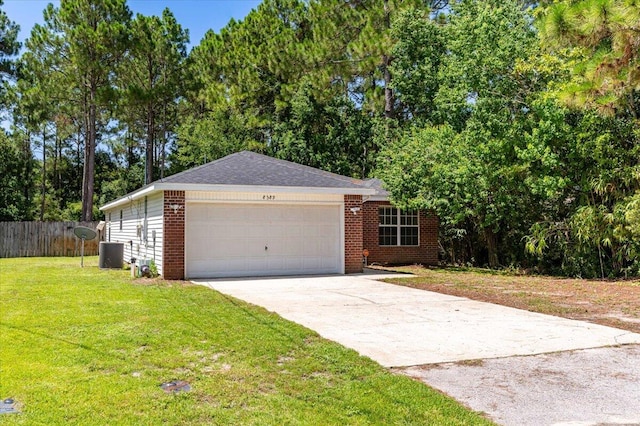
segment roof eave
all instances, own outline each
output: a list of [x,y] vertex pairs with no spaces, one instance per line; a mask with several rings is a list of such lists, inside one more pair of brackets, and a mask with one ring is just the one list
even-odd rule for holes
[[106,204],[100,207],[101,211],[109,210],[153,193],[166,190],[195,191],[228,192],[242,192],[289,193],[322,194],[345,195],[356,195],[371,196],[375,194],[375,190],[368,188],[341,188],[319,187],[273,186],[239,185],[197,184],[156,182],[147,187],[141,189]]
[[275,193],[297,193],[320,194],[353,195],[372,195],[376,192],[369,188],[354,188],[310,187],[288,186],[271,186],[249,185],[234,185],[212,184],[197,184],[175,183],[160,183],[155,186],[159,190],[174,190],[197,191],[226,192],[249,192],[254,193],[258,192]]
[[390,201],[390,200],[389,196],[381,195],[373,195],[366,200],[364,201]]
[[103,211],[111,209],[128,203],[132,201],[151,194],[162,189],[157,188],[158,184],[152,183],[154,184],[149,185],[115,200],[108,203],[100,207],[99,210]]

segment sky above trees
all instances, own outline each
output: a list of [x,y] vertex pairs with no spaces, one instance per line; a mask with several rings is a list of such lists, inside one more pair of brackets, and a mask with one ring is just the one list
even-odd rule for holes
[[[134,15],[138,13],[149,16],[154,15],[161,15],[162,11],[168,7],[183,27],[189,30],[191,47],[197,45],[208,30],[218,31],[226,25],[231,18],[239,20],[245,17],[251,10],[259,5],[262,0],[130,0],[127,2]],[[34,24],[43,22],[42,12],[49,2],[58,7],[60,0],[5,0],[3,8],[9,17],[21,27],[19,40],[24,41],[28,36]]]

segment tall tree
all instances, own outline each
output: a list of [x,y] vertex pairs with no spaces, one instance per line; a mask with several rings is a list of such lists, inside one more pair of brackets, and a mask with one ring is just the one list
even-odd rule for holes
[[542,40],[549,49],[574,47],[582,49],[575,61],[574,78],[566,88],[563,98],[573,104],[581,106],[591,106],[609,113],[614,112],[616,108],[628,108],[637,121],[640,117],[640,102],[639,98],[640,84],[640,4],[635,0],[582,0],[578,1],[561,1],[541,10],[539,20]]
[[[5,97],[6,85],[8,80],[15,77],[16,71],[12,57],[17,54],[21,46],[17,39],[18,33],[20,28],[16,23],[10,20],[4,10],[2,10],[3,0],[0,0],[0,110],[5,111],[9,101]],[[0,116],[0,120],[7,118]]]
[[17,54],[20,48],[20,44],[17,39],[20,28],[16,23],[10,20],[5,11],[1,8],[4,2],[0,0],[0,74],[4,80],[7,75],[11,75],[15,72],[11,58]]
[[517,76],[517,63],[529,58],[534,40],[530,17],[515,0],[499,1],[463,0],[452,5],[443,32],[445,47],[437,52],[447,52],[441,58],[427,51],[412,57],[409,52],[420,52],[425,35],[433,34],[437,44],[436,31],[428,20],[421,20],[421,30],[398,45],[402,61],[419,72],[422,67],[433,71],[432,64],[439,64],[437,81],[426,87],[438,89],[436,93],[424,93],[423,80],[413,81],[411,72],[397,74],[407,81],[396,83],[405,89],[402,96],[422,102],[428,123],[444,125],[411,132],[387,147],[381,152],[379,174],[387,183],[396,202],[404,207],[435,209],[448,229],[476,235],[477,241],[486,248],[485,259],[492,268],[500,264],[501,243],[510,241],[509,234],[521,231],[523,214],[526,210],[525,197],[517,154],[523,141],[510,130],[513,122],[523,117],[528,109],[524,98],[527,94]]
[[417,121],[432,120],[436,108],[435,99],[440,83],[440,67],[445,55],[445,41],[443,25],[433,20],[429,10],[413,9],[401,13],[394,21],[392,27],[392,37],[397,41],[392,49],[393,62],[390,66],[391,73],[395,76],[392,84],[401,105],[401,112],[407,120],[412,119]]
[[32,171],[34,161],[30,154],[30,149],[26,157],[23,147],[25,136],[19,132],[15,132],[11,135],[7,134],[4,130],[0,130],[0,189],[0,221],[13,221],[30,220],[31,216],[33,189]]
[[279,123],[275,126],[272,145],[268,151],[276,157],[319,168],[336,173],[361,178],[369,177],[373,163],[373,157],[376,151],[372,131],[372,121],[369,116],[356,108],[352,103],[340,96],[322,102],[315,97],[309,85],[302,86],[291,102],[290,115],[287,120]]
[[187,31],[182,29],[169,9],[165,9],[160,17],[154,16],[148,17],[138,14],[131,24],[131,45],[119,70],[119,83],[124,89],[124,103],[121,115],[122,121],[127,123],[131,134],[136,134],[135,129],[144,129],[145,175],[144,183],[151,183],[154,179],[154,170],[160,168],[164,172],[165,147],[169,134],[173,132],[176,122],[175,117],[178,99],[182,91],[183,64],[186,57],[186,45],[189,40]]
[[36,25],[33,33],[38,35],[38,44],[43,52],[56,53],[57,62],[53,68],[56,72],[61,74],[68,88],[68,98],[79,105],[83,115],[84,157],[82,193],[82,220],[92,221],[95,172],[95,155],[98,139],[99,115],[112,106],[114,97],[113,92],[116,65],[120,59],[126,47],[127,29],[131,14],[124,0],[62,0],[59,8],[49,5],[45,11],[45,22],[43,26]]
[[[583,245],[597,248],[600,273],[603,277],[609,268],[616,275],[630,268],[638,268],[638,262],[633,260],[639,251],[638,246],[630,236],[635,234],[640,218],[640,180],[637,173],[638,166],[637,153],[640,148],[640,6],[636,0],[582,0],[553,2],[540,10],[538,22],[543,44],[552,54],[569,50],[572,54],[572,77],[556,89],[556,96],[565,104],[583,109],[585,116],[603,126],[599,132],[592,132],[592,138],[582,139],[583,132],[576,132],[584,147],[590,147],[594,163],[599,166],[583,187],[590,196],[570,218],[568,224]],[[546,243],[545,232],[536,234],[537,247]],[[609,117],[608,121],[591,117],[592,110]],[[608,258],[612,263],[611,269],[604,260]],[[541,225],[537,230],[546,230]]]
[[391,23],[402,10],[426,9],[431,5],[440,7],[442,2],[427,2],[419,0],[348,0],[321,0],[311,3],[310,12],[312,17],[313,43],[309,45],[308,49],[316,69],[313,73],[318,75],[317,81],[321,84],[339,84],[366,109],[388,118],[395,118],[397,113],[397,104],[392,82],[393,78],[391,69],[394,58],[392,50],[395,41],[392,36]]

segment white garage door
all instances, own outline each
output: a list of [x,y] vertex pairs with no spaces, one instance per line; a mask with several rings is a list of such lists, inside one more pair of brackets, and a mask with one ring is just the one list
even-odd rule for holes
[[191,203],[187,205],[186,226],[186,275],[190,278],[307,274],[342,273],[343,265],[341,245],[341,207],[337,205],[263,205],[241,204],[203,204]]

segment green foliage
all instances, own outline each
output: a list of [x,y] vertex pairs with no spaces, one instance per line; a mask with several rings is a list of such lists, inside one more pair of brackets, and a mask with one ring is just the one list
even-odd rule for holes
[[[556,192],[547,194],[547,204],[556,208],[547,209],[544,220],[536,224],[527,240],[527,250],[535,254],[547,268],[553,264],[560,265],[559,273],[589,277],[637,274],[640,266],[637,258],[638,250],[638,239],[633,235],[634,201],[638,188],[637,171],[638,145],[635,139],[632,121],[622,118],[602,117],[592,112],[577,114],[558,109],[562,113],[561,120],[551,133],[557,138],[555,144],[547,142],[546,151],[552,156],[557,167],[542,170],[544,175],[534,170],[535,182],[544,179],[548,181],[556,180]],[[548,130],[550,122],[540,122]]]
[[9,102],[5,99],[6,93],[6,84],[9,79],[15,77],[17,71],[12,57],[18,53],[21,45],[18,41],[18,34],[20,27],[8,17],[4,10],[2,10],[3,0],[0,0],[0,106],[2,111],[0,114],[0,119],[7,119],[4,116],[4,111]]
[[251,150],[260,151],[264,145],[259,141],[260,133],[251,126],[252,121],[246,116],[235,114],[230,110],[217,109],[198,118],[192,117],[185,117],[177,130],[177,149],[172,158],[172,165],[176,170],[180,170],[203,164],[242,150]]
[[583,0],[575,2],[566,1],[558,2],[542,9],[539,14],[538,22],[543,43],[552,51],[569,46],[578,49],[581,55],[575,62],[573,68],[573,79],[566,84],[562,93],[562,100],[573,105],[593,107],[608,114],[613,114],[621,107],[632,111],[638,119],[638,92],[640,88],[640,4],[635,0]]
[[130,43],[118,70],[118,83],[123,93],[119,104],[121,124],[126,124],[128,135],[143,146],[146,173],[143,182],[149,183],[164,174],[166,151],[177,125],[177,108],[178,98],[184,90],[183,85],[184,78],[183,67],[186,56],[186,45],[189,40],[187,31],[182,29],[169,9],[165,9],[161,17],[137,15],[130,25]]
[[[475,261],[498,266],[501,243],[512,241],[526,229],[527,203],[533,201],[522,184],[525,167],[518,157],[519,150],[524,148],[520,135],[513,131],[514,124],[526,118],[529,93],[522,91],[519,81],[518,65],[533,52],[533,32],[530,27],[530,19],[516,1],[500,2],[463,1],[452,5],[440,38],[438,27],[428,19],[399,21],[417,41],[407,45],[398,44],[404,64],[430,72],[430,89],[432,93],[413,81],[414,73],[398,74],[395,84],[405,88],[400,98],[422,99],[424,115],[415,115],[426,123],[444,123],[442,127],[427,127],[404,135],[397,143],[387,146],[381,154],[382,161],[378,168],[380,176],[390,189],[396,201],[409,208],[426,208],[436,210],[449,238],[467,238],[470,234],[487,249],[486,254],[472,254]],[[421,40],[434,37],[443,42],[442,47],[412,56]],[[432,76],[437,65],[437,80]]]
[[501,1],[486,1],[466,0],[452,4],[452,12],[448,17],[444,32],[447,54],[442,60],[442,65],[439,70],[439,77],[442,83],[435,98],[438,109],[433,120],[438,123],[449,123],[458,130],[464,129],[467,121],[476,111],[490,121],[485,124],[485,130],[495,132],[490,126],[503,127],[505,114],[519,114],[526,105],[520,94],[520,86],[518,80],[514,78],[514,72],[519,62],[528,59],[534,51],[534,33],[530,24],[531,18],[515,0]]
[[402,111],[407,118],[426,119],[432,118],[436,107],[434,98],[439,88],[440,81],[438,75],[441,64],[445,54],[445,42],[444,29],[430,18],[428,11],[419,9],[414,9],[401,13],[394,21],[392,27],[392,35],[397,41],[392,49],[393,61],[390,66],[390,70],[394,77],[392,85],[402,105]]
[[150,262],[149,268],[150,270],[150,274],[151,278],[155,278],[159,276],[159,274],[157,266],[154,260],[152,259]]
[[14,139],[7,135],[5,131],[0,130],[0,189],[0,221],[18,221],[29,217],[31,206],[29,202],[32,195],[32,188],[25,186],[22,179],[29,170],[33,168],[33,161],[29,156],[25,157],[16,144]]
[[291,101],[291,106],[288,111],[289,120],[278,123],[275,127],[270,151],[275,157],[319,168],[340,174],[362,178],[369,176],[373,153],[378,150],[372,145],[371,124],[370,118],[350,102],[340,97],[322,103],[315,98],[309,86],[303,86]]

